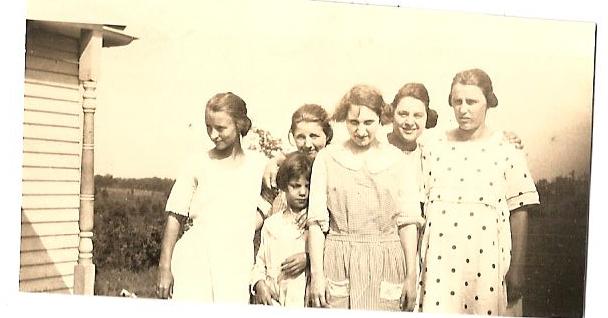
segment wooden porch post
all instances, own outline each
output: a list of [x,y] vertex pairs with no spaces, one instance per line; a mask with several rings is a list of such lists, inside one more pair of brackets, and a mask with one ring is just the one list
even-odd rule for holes
[[102,46],[103,36],[101,30],[83,30],[81,36],[81,53],[79,61],[79,78],[83,86],[83,135],[81,165],[81,180],[79,221],[80,235],[78,263],[75,267],[74,274],[74,294],[94,295],[95,267],[92,260],[93,254],[93,245],[92,241],[94,217],[94,116],[96,105],[96,90]]

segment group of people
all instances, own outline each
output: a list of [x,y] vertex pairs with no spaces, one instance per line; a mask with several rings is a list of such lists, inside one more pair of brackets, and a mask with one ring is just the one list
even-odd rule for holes
[[[157,291],[160,298],[189,299],[212,303],[255,303],[269,305],[499,315],[512,314],[508,308],[521,299],[524,272],[528,207],[540,202],[517,137],[493,130],[485,124],[487,111],[498,104],[490,77],[480,68],[458,72],[453,79],[448,100],[458,124],[456,128],[445,131],[434,129],[439,115],[429,107],[428,92],[423,84],[409,82],[398,91],[392,103],[387,104],[377,88],[359,84],[346,92],[331,117],[320,105],[306,104],[294,111],[289,136],[298,151],[267,161],[262,155],[243,150],[241,140],[251,127],[245,102],[233,93],[216,94],[205,106],[206,131],[216,147],[188,160],[173,187],[166,206],[167,220],[161,247]],[[348,140],[335,140],[331,122],[343,123],[349,135]],[[382,129],[385,123],[393,123],[390,133]],[[259,246],[252,240],[257,229],[259,233]]]

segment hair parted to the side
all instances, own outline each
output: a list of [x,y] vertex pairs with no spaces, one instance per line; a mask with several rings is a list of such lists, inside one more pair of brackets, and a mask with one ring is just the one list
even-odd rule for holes
[[206,112],[211,111],[218,112],[222,111],[227,113],[235,123],[239,131],[241,136],[246,136],[252,125],[251,119],[247,116],[247,108],[244,100],[232,92],[227,92],[225,93],[219,93],[213,96],[206,104]]
[[343,96],[339,104],[338,104],[332,117],[336,122],[342,122],[346,120],[349,109],[351,105],[359,105],[367,107],[376,113],[382,122],[386,112],[389,107],[385,102],[379,90],[369,85],[360,84],[353,87]]
[[287,155],[285,160],[283,161],[278,170],[276,178],[277,187],[282,190],[286,192],[289,181],[293,179],[297,179],[303,176],[306,180],[310,180],[313,162],[307,155],[298,151],[296,151]]
[[316,104],[305,104],[297,109],[292,116],[291,122],[290,133],[294,132],[298,123],[303,122],[314,122],[319,124],[325,134],[327,139],[326,144],[329,144],[333,137],[333,130],[330,124],[330,119],[328,114],[325,109],[321,106]]
[[394,116],[394,112],[399,103],[403,98],[407,97],[411,97],[419,100],[424,103],[427,117],[425,128],[432,128],[436,126],[438,118],[437,112],[429,107],[430,101],[427,89],[423,84],[419,83],[408,83],[401,87],[395,96],[393,101],[390,107],[390,111],[387,112],[387,116],[392,123]]
[[453,87],[457,84],[468,85],[474,85],[479,87],[484,95],[486,99],[488,109],[489,108],[496,107],[498,103],[497,98],[494,93],[493,90],[492,82],[488,74],[484,71],[475,67],[474,69],[465,70],[458,73],[454,76],[451,86],[450,93],[448,100],[450,106],[452,106],[451,95],[452,97],[451,91]]

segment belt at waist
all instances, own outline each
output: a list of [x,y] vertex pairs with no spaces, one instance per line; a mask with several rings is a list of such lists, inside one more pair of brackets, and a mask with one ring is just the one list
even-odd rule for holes
[[326,238],[327,240],[349,242],[361,242],[365,243],[386,242],[398,242],[400,241],[399,237],[397,233],[387,234],[347,234],[329,233]]

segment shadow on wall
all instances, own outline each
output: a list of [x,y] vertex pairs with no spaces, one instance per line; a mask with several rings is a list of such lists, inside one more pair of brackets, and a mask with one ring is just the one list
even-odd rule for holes
[[24,292],[39,292],[72,293],[74,284],[74,267],[77,263],[79,238],[78,233],[77,208],[76,211],[76,221],[67,221],[55,222],[50,220],[58,214],[69,214],[69,213],[47,209],[22,209],[20,258],[19,291]]

